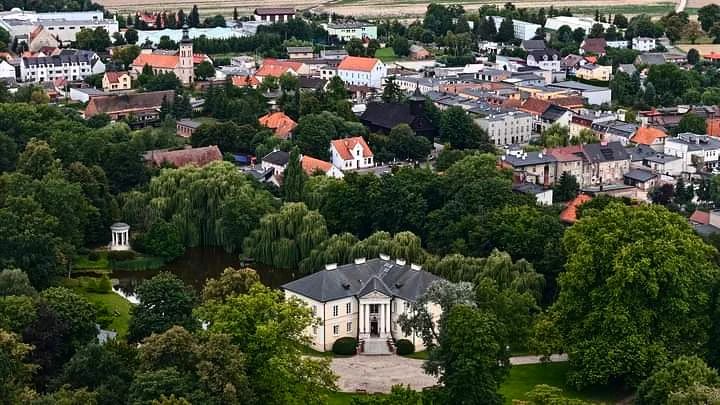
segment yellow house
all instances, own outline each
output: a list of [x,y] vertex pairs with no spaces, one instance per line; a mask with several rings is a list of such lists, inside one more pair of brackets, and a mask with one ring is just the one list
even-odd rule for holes
[[525,94],[529,97],[544,100],[548,100],[565,97],[566,97],[572,94],[566,89],[551,88],[543,86],[517,86],[519,91]]
[[610,80],[612,72],[612,67],[592,64],[586,64],[576,69],[576,77],[587,80],[608,81]]
[[106,72],[103,77],[102,82],[103,90],[107,92],[126,90],[131,89],[131,75],[127,72]]

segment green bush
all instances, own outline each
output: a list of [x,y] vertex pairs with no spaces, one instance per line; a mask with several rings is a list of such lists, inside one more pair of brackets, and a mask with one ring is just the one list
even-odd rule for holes
[[112,262],[118,262],[132,260],[134,259],[136,255],[135,252],[131,251],[109,251],[108,254],[108,259]]
[[96,261],[100,260],[101,257],[99,252],[95,251],[90,251],[87,255],[87,259],[90,261]]
[[415,350],[415,347],[413,343],[406,339],[401,339],[396,342],[396,353],[399,355],[404,355],[402,356],[413,354]]
[[339,355],[352,355],[356,354],[357,342],[356,338],[348,337],[344,337],[335,341],[332,348],[333,353]]

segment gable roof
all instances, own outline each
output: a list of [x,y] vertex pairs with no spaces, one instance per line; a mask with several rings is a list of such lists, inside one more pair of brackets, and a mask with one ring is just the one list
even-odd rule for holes
[[640,127],[636,132],[632,138],[631,136],[631,141],[637,144],[648,145],[652,145],[658,139],[667,137],[667,134],[663,131],[657,128],[651,127]]
[[133,67],[134,66],[144,67],[146,64],[154,68],[168,69],[172,69],[176,68],[179,64],[179,56],[177,55],[158,54],[150,53],[141,53],[132,63]]
[[550,104],[550,105],[541,115],[542,119],[547,120],[552,122],[556,121],[569,111],[569,110],[563,107],[554,104]]
[[280,286],[285,290],[293,292],[320,302],[326,302],[348,297],[360,297],[374,291],[380,292],[391,297],[399,297],[409,301],[416,301],[427,289],[433,282],[443,280],[434,274],[418,269],[414,269],[408,265],[401,265],[391,260],[377,259],[363,261],[339,266],[331,270],[324,269],[302,278]]
[[362,151],[363,157],[372,157],[373,155],[372,151],[369,147],[362,136],[358,136],[354,137],[332,140],[331,143],[332,147],[336,150],[343,160],[351,160],[355,158],[353,155],[352,150],[358,145],[362,146]]
[[338,66],[338,70],[346,70],[359,71],[370,72],[380,60],[376,58],[357,57],[353,56],[347,56],[340,62]]
[[334,166],[329,162],[311,157],[312,156],[303,155],[301,159],[301,163],[302,167],[306,174],[312,175],[318,170],[319,170],[327,174]]
[[110,83],[119,83],[121,78],[129,74],[126,72],[106,72],[105,75],[109,82]]
[[291,71],[295,73],[299,73],[299,71],[302,67],[304,63],[298,62],[284,61],[273,59],[265,59],[261,67],[256,71],[255,76],[261,76],[259,77],[270,76],[279,77],[286,73]]
[[95,113],[113,113],[125,111],[133,111],[159,108],[165,100],[172,102],[175,97],[175,91],[170,90],[168,91],[163,91],[139,93],[105,96],[91,98],[86,109],[86,116],[88,111]]
[[707,211],[695,210],[689,219],[691,222],[699,224],[709,224],[710,220],[710,212]]
[[366,109],[360,117],[361,122],[365,125],[372,125],[388,131],[400,124],[408,124],[415,132],[430,131],[435,131],[435,126],[423,115],[414,115],[409,104],[403,103],[387,103],[371,102],[366,105]]
[[582,145],[571,145],[573,146],[561,147],[555,148],[548,150],[548,153],[555,157],[557,161],[561,162],[565,162],[582,161],[584,156]]
[[632,169],[625,173],[623,177],[633,180],[644,183],[657,177],[657,175],[647,170],[637,169]]
[[289,152],[279,150],[275,150],[264,156],[262,159],[263,162],[267,162],[271,164],[284,167],[289,161]]
[[146,155],[146,159],[156,166],[162,166],[165,162],[177,167],[181,167],[189,165],[203,166],[212,162],[222,160],[222,154],[216,145],[213,145],[205,147],[191,148],[169,151],[149,151]]
[[549,108],[551,104],[549,101],[538,99],[539,98],[529,97],[518,109],[537,115],[541,115]]
[[630,156],[620,142],[610,142],[606,144],[601,143],[591,144],[587,144],[583,146],[583,150],[587,158],[590,162],[599,162],[597,163],[624,160],[629,160]]
[[259,124],[274,130],[275,136],[282,139],[288,139],[294,129],[297,125],[297,123],[281,111],[275,111],[267,114],[259,118]]
[[523,40],[520,46],[526,50],[528,50],[545,49],[547,46],[544,40],[540,40],[532,39],[530,40]]
[[570,201],[563,210],[560,215],[560,220],[567,223],[573,223],[577,221],[577,211],[578,207],[587,202],[593,199],[592,197],[586,194],[580,194]]
[[255,87],[260,85],[260,81],[254,76],[249,75],[245,76],[232,76],[232,85],[239,87]]
[[603,38],[586,38],[581,45],[581,48],[586,52],[600,53],[604,53],[607,46],[607,41]]

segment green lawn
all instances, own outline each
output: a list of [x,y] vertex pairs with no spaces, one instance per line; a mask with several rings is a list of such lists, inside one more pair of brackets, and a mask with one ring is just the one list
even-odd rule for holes
[[405,357],[422,360],[427,360],[428,356],[428,355],[427,351],[418,351],[420,352],[415,352],[406,356],[403,357]]
[[377,49],[375,53],[375,57],[380,59],[384,62],[387,62],[397,60],[398,58],[395,54],[393,49],[389,47],[385,47],[387,48],[381,48]]
[[510,371],[510,375],[502,385],[499,392],[504,395],[507,404],[511,404],[513,400],[525,400],[525,394],[533,389],[535,385],[545,384],[557,387],[563,389],[564,395],[570,398],[574,398],[597,402],[614,403],[626,397],[628,393],[616,387],[600,387],[579,392],[570,387],[566,383],[566,375],[569,369],[568,363],[564,362],[563,363],[537,364],[533,365],[513,366]]
[[118,333],[118,337],[122,339],[127,335],[130,316],[131,303],[119,295],[113,292],[105,293],[92,293],[79,289],[80,290],[75,290],[93,304],[107,307],[114,316],[112,322],[108,327],[109,330],[113,330]]
[[374,396],[382,396],[385,394],[362,394],[339,392],[331,392],[327,394],[328,398],[326,405],[349,405],[352,399],[358,397],[364,397],[369,395]]
[[79,271],[97,270],[110,271],[110,264],[107,258],[107,252],[98,252],[98,260],[90,260],[87,255],[80,255],[74,258],[73,265],[73,271]]

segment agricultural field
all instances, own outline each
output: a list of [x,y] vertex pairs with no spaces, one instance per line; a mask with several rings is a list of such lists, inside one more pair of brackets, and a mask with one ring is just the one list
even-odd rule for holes
[[[195,3],[203,16],[218,14],[230,16],[236,6],[241,14],[249,15],[256,7],[294,7],[299,10],[324,11],[359,17],[415,17],[423,14],[429,2],[425,0],[332,0],[328,1],[306,0],[274,0],[270,2],[263,2],[256,0],[169,0],[165,2],[154,0],[96,0],[110,10],[124,12],[166,10],[176,10],[181,8],[187,12]],[[630,15],[644,13],[661,15],[673,10],[676,2],[665,0],[603,0],[601,10]],[[519,7],[541,7],[570,8],[579,14],[592,15],[599,4],[597,0],[522,0],[513,2]],[[472,10],[486,4],[504,5],[507,0],[463,0],[458,2],[464,5],[466,9]],[[711,0],[689,0],[688,7],[701,7],[703,3]]]

